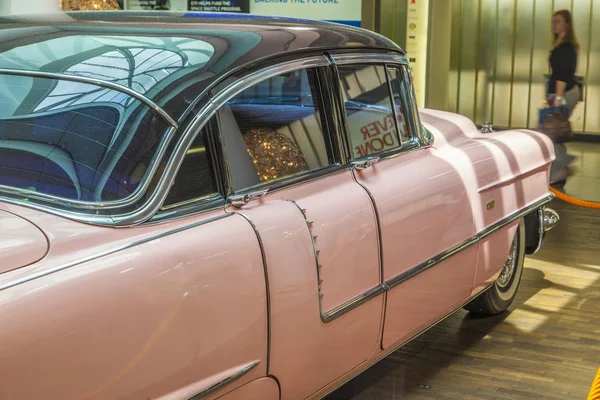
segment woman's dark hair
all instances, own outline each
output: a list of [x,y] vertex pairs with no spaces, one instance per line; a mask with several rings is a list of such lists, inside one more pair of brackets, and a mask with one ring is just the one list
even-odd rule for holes
[[557,11],[553,14],[553,18],[560,15],[564,20],[567,25],[567,30],[563,38],[559,38],[558,34],[553,33],[554,40],[553,47],[556,47],[562,43],[571,42],[574,46],[576,51],[580,50],[579,49],[579,44],[575,36],[573,24],[572,13],[568,10],[565,9]]

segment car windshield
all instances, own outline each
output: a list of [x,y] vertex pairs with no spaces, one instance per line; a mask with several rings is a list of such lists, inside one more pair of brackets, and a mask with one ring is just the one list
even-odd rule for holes
[[100,86],[64,80],[0,74],[0,176],[0,191],[8,187],[28,190],[57,198],[87,202],[113,201],[125,199],[133,193],[146,176],[149,165],[168,129],[169,125],[143,104],[127,94]]

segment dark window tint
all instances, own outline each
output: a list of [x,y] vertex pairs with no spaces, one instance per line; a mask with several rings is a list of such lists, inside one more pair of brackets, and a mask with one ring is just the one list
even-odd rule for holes
[[233,181],[234,189],[238,190],[328,166],[333,161],[330,143],[321,123],[321,115],[317,101],[314,74],[313,70],[300,70],[287,74],[278,76],[262,82],[242,92],[219,110],[220,131]]
[[395,148],[400,145],[385,68],[381,66],[341,66],[339,70],[342,92],[349,130],[352,149],[355,159]]
[[[0,76],[0,82],[4,85],[0,91],[0,149],[0,184],[25,189],[63,198],[92,202],[124,199],[133,193],[145,176],[151,161],[168,128],[167,124],[136,100],[122,93],[91,85],[47,79],[12,76]],[[59,81],[66,100],[62,103],[55,89]]]
[[188,150],[165,202],[163,206],[170,206],[196,199],[212,194],[216,192],[216,184],[211,166],[211,159],[209,156],[209,150],[205,143],[208,134],[203,130],[196,138]]
[[401,138],[402,142],[406,142],[412,137],[406,120],[404,111],[409,103],[408,89],[406,86],[406,76],[403,70],[397,67],[390,67],[388,69],[396,113]]

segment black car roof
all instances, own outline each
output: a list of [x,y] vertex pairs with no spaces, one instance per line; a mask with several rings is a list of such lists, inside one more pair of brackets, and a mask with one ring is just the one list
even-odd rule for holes
[[75,75],[105,80],[123,84],[158,103],[169,114],[177,118],[197,95],[203,92],[217,79],[241,67],[275,56],[320,49],[357,49],[364,48],[403,52],[393,41],[371,31],[334,23],[293,18],[271,17],[240,14],[150,11],[146,12],[122,11],[106,12],[94,11],[7,16],[0,17],[0,69],[16,69]]

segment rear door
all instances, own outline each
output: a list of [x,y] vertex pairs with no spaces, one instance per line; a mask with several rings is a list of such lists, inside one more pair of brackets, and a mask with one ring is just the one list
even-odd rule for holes
[[[244,217],[252,225],[261,244],[267,273],[270,323],[270,351],[268,373],[278,378],[283,399],[303,399],[368,359],[377,347],[382,320],[383,288],[381,284],[378,235],[372,204],[368,195],[355,181],[352,171],[342,162],[337,131],[325,109],[329,97],[320,90],[323,79],[331,79],[325,58],[320,56],[291,65],[276,67],[277,75],[265,76],[255,82],[252,76],[246,78],[251,84],[232,98],[227,99],[218,114],[220,136],[226,156],[231,185],[228,210]],[[323,65],[315,68],[301,68],[302,64]]]
[[371,195],[378,216],[382,247],[382,282],[388,290],[382,344],[383,349],[402,342],[425,328],[458,305],[470,294],[477,254],[476,246],[470,246],[473,229],[472,213],[467,190],[456,170],[439,156],[435,147],[423,147],[416,130],[420,122],[414,118],[414,104],[408,70],[405,66],[372,62],[356,63],[356,58],[346,58],[336,57],[340,79],[340,90],[343,101],[349,149],[355,168],[354,172],[356,180]]

